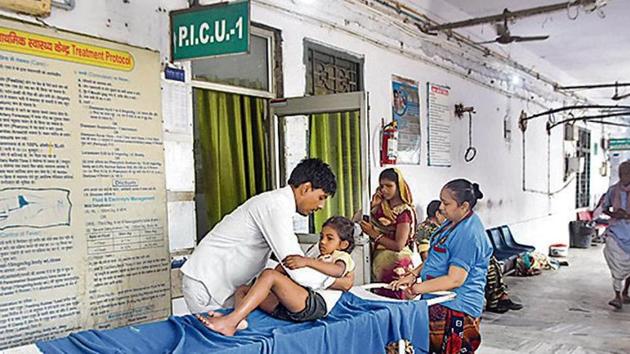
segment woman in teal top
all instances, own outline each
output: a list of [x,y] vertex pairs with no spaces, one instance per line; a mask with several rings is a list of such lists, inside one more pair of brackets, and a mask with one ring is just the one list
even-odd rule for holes
[[[430,332],[430,352],[439,354],[472,353],[479,347],[481,338],[479,328],[484,299],[484,291],[489,260],[493,251],[480,218],[473,211],[474,206],[483,196],[477,184],[464,179],[457,179],[447,183],[442,189],[440,195],[440,211],[448,220],[432,235],[428,257],[426,262],[399,280],[391,284],[396,289],[405,288],[410,297],[437,291],[452,291],[457,294],[454,300],[429,307]],[[423,280],[416,284],[418,276]]]

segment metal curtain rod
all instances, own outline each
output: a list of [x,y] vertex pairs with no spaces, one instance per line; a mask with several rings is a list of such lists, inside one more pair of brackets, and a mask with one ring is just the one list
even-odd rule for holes
[[[555,127],[562,124],[570,122],[585,121],[589,121],[598,119],[611,118],[623,116],[630,116],[630,112],[626,113],[621,113],[605,114],[592,116],[588,116],[573,118],[568,118],[555,123],[548,124],[547,129],[550,130]],[[622,123],[618,123],[616,124],[611,124],[609,125],[626,126],[630,126],[626,124]],[[605,122],[595,122],[603,124],[610,122]]]
[[575,106],[567,106],[555,109],[550,110],[523,118],[524,121],[530,120],[538,117],[547,115],[567,110],[578,109],[620,109],[629,110],[630,113],[630,106],[626,105],[577,105]]
[[586,3],[594,2],[594,0],[584,0],[580,1],[571,1],[555,4],[521,10],[513,11],[506,9],[500,14],[475,18],[466,20],[437,25],[427,26],[426,31],[439,31],[472,26],[485,23],[491,23],[501,21],[505,19],[513,19],[531,16],[564,10],[572,6],[577,6]]
[[602,121],[600,122],[596,122],[594,123],[605,125],[619,126],[624,127],[630,127],[630,124],[619,123],[613,122],[608,122]]
[[590,84],[586,85],[564,86],[560,86],[556,87],[556,90],[564,90],[585,89],[597,89],[602,88],[617,87],[621,87],[630,86],[630,83],[611,83],[609,84]]

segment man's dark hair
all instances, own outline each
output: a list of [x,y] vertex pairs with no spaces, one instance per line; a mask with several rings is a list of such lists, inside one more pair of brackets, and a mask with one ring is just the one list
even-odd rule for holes
[[439,209],[441,202],[438,200],[434,200],[430,202],[427,207],[427,217],[429,218],[436,217],[436,213],[440,210]]
[[323,223],[322,229],[327,226],[333,228],[337,233],[342,241],[348,241],[348,247],[342,251],[344,251],[348,253],[352,252],[355,246],[354,231],[354,222],[347,218],[340,216],[332,216]]
[[288,184],[295,188],[296,188],[305,183],[310,182],[313,189],[323,189],[323,191],[332,197],[336,192],[337,185],[336,182],[336,178],[329,165],[325,163],[321,160],[316,158],[309,158],[307,159],[303,159],[293,170],[288,181]]

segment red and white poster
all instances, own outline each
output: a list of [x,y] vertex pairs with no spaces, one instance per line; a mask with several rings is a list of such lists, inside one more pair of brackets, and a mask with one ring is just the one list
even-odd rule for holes
[[428,147],[428,166],[451,167],[451,121],[453,113],[451,107],[449,98],[450,88],[446,86],[428,83],[428,93],[427,97],[428,103],[428,137],[427,141]]

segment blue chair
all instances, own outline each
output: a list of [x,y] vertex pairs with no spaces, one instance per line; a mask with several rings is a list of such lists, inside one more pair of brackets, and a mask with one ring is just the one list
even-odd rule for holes
[[528,245],[518,244],[520,243],[516,242],[510,229],[508,225],[504,225],[500,227],[500,232],[503,240],[505,244],[509,247],[513,249],[518,249],[524,252],[531,252],[535,250],[535,247]]
[[503,240],[501,236],[501,232],[500,228],[493,228],[491,229],[485,230],[493,246],[494,250],[494,256],[500,261],[504,261],[511,260],[515,258],[519,255],[525,251],[518,249],[513,249],[507,246]]

